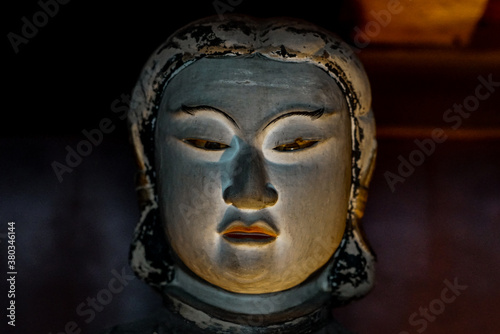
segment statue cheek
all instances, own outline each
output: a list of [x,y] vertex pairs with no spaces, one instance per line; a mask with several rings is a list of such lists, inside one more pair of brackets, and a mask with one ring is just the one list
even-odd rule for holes
[[220,210],[220,204],[224,204],[221,199],[217,200],[220,195],[220,180],[214,166],[208,165],[192,159],[176,147],[168,146],[161,153],[161,157],[157,156],[160,161],[175,162],[175,164],[169,163],[164,164],[159,172],[159,203],[163,221],[169,239],[176,252],[184,245],[197,244],[203,239],[203,233],[216,226]]

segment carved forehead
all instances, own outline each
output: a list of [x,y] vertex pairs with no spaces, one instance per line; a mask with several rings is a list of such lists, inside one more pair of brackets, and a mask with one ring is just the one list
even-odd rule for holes
[[[259,56],[245,57],[204,58],[187,67],[178,73],[167,86],[163,98],[163,108],[170,110],[178,110],[182,104],[189,105],[209,104],[218,107],[231,106],[251,103],[270,109],[281,109],[307,107],[314,108],[323,108],[335,110],[342,109],[346,106],[345,97],[333,78],[316,66],[306,63],[289,63],[276,61]],[[253,98],[258,97],[258,100],[248,101]]]

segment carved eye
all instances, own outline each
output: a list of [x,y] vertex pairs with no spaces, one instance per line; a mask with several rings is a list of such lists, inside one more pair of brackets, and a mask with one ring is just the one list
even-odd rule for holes
[[189,139],[183,139],[183,141],[193,146],[201,149],[210,150],[222,150],[230,147],[229,146],[229,145],[213,141],[191,138],[187,138]]
[[318,140],[304,140],[300,137],[294,140],[294,142],[280,145],[273,149],[279,151],[283,152],[294,151],[305,149],[313,146],[319,142]]

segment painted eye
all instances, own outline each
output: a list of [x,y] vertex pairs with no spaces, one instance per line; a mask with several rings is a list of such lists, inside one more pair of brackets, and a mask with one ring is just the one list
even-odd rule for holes
[[230,147],[229,146],[229,145],[213,141],[191,138],[187,138],[189,139],[183,139],[183,141],[193,146],[201,149],[210,150],[222,150]]
[[274,150],[280,151],[282,152],[295,151],[305,149],[311,147],[315,145],[320,141],[316,140],[304,140],[300,137],[294,140],[294,142],[290,143],[283,144],[275,147]]

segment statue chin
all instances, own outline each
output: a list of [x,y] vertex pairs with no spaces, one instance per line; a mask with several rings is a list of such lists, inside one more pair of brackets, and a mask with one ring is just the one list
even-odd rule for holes
[[150,58],[135,88],[129,116],[131,135],[139,168],[138,187],[142,215],[131,247],[131,265],[137,276],[161,293],[165,306],[158,315],[137,324],[115,327],[109,333],[131,332],[198,333],[349,333],[332,318],[331,308],[367,294],[373,284],[374,256],[363,236],[360,223],[375,157],[376,145],[369,83],[361,64],[347,45],[334,34],[304,21],[292,19],[259,19],[238,15],[228,15],[226,19],[208,18],[191,23],[171,36]]

